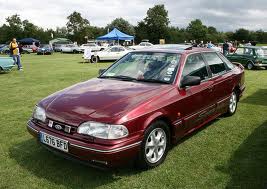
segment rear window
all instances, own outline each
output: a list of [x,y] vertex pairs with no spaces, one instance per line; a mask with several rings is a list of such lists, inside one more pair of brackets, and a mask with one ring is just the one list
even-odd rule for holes
[[225,64],[222,60],[218,55],[216,52],[210,52],[206,53],[203,53],[203,55],[205,58],[209,66],[213,76],[215,75],[219,75],[224,73],[225,71],[226,73],[226,69]]

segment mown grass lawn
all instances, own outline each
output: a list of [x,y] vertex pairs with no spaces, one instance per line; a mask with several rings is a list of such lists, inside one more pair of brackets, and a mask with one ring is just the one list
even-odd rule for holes
[[74,189],[87,188],[202,188],[262,188],[267,187],[267,70],[246,71],[246,82],[247,88],[236,113],[233,117],[222,118],[218,119],[199,131],[188,137],[172,148],[163,165],[149,171],[140,171],[130,167],[113,170],[103,171],[84,166],[55,156],[39,145],[26,130],[26,123],[30,116],[34,105],[44,97],[56,91],[76,83],[97,76],[98,69],[107,67],[110,63],[88,64],[81,64],[81,55],[59,54],[48,56],[26,55],[22,58],[24,71],[20,72],[15,69],[9,73],[0,74],[0,188],[13,188],[17,189],[24,188],[70,188]]

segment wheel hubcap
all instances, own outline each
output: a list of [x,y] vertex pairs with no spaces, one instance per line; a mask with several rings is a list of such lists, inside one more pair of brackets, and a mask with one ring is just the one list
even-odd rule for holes
[[231,113],[235,112],[236,107],[237,103],[237,98],[235,93],[233,92],[231,96],[230,101],[229,108]]
[[156,128],[150,133],[146,141],[145,150],[146,159],[151,163],[155,163],[159,161],[163,155],[166,149],[166,145],[167,141],[166,134],[164,130],[160,128]]
[[252,69],[253,66],[250,62],[248,65],[248,69]]

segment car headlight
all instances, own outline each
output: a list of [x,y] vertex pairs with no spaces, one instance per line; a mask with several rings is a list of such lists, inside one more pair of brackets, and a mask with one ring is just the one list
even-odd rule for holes
[[79,134],[83,134],[91,136],[98,138],[107,139],[117,139],[122,138],[128,136],[128,130],[125,126],[121,125],[114,125],[101,123],[95,122],[85,122],[78,127],[77,131]]
[[46,118],[46,114],[44,109],[40,107],[36,106],[36,107],[33,112],[33,118],[43,122],[45,122]]

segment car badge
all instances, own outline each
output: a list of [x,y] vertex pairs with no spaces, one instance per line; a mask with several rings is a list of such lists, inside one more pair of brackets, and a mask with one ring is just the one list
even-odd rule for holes
[[60,130],[62,130],[62,126],[60,125],[55,125],[55,129]]

